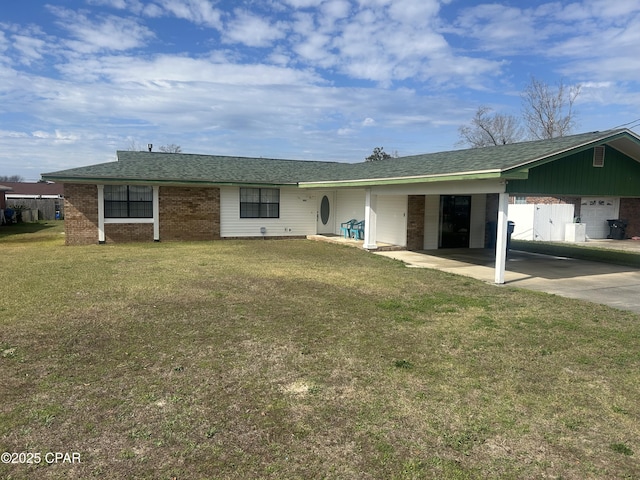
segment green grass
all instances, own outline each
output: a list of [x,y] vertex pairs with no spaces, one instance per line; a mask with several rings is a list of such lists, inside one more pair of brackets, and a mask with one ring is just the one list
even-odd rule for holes
[[543,242],[516,240],[512,240],[511,247],[513,250],[517,250],[548,255],[566,257],[621,265],[640,268],[640,255],[636,252],[632,252],[602,248],[592,246],[574,245],[550,242]]
[[4,288],[0,301],[0,452],[80,452],[81,464],[0,465],[0,479],[113,478],[168,479],[323,478],[333,479],[638,478],[640,434],[640,316],[631,313],[551,295],[494,286],[433,270],[405,268],[401,263],[347,247],[302,240],[140,244],[64,247],[61,225],[53,222],[29,233],[0,227],[0,283]]

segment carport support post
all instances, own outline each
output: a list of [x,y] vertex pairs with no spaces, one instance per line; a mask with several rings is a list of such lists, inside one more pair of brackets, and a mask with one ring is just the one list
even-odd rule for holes
[[367,188],[365,191],[365,209],[364,242],[363,248],[369,250],[374,250],[378,248],[376,242],[376,218],[377,196],[371,192],[371,188]]
[[153,186],[153,233],[153,237],[155,242],[159,242],[160,240],[159,212],[159,186]]
[[98,201],[98,238],[99,244],[105,244],[105,223],[104,200],[104,185],[99,184],[97,185]]
[[505,273],[507,250],[506,252],[507,242],[508,209],[509,194],[505,193],[499,193],[496,245],[495,272],[495,284],[505,284]]

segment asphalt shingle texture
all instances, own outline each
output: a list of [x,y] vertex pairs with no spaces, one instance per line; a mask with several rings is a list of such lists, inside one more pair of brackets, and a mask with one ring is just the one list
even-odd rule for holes
[[204,155],[121,151],[117,152],[118,161],[42,174],[44,179],[56,181],[144,181],[225,184],[266,184],[281,185],[314,182],[337,182],[380,179],[482,173],[500,173],[583,146],[597,143],[626,130],[613,130],[604,132],[594,132],[552,139],[474,149],[458,150],[388,159],[372,162],[349,163]]

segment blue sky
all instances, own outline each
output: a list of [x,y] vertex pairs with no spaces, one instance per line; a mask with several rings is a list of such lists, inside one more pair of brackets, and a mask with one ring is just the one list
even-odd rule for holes
[[640,0],[579,0],[575,1],[365,0],[27,0],[4,2],[0,12],[0,175],[20,175],[29,180],[38,180],[40,173],[115,160],[115,151],[178,143],[185,153],[196,153],[355,162],[363,160],[377,145],[401,155],[456,149],[459,126],[469,122],[480,105],[491,106],[496,112],[521,116],[521,92],[533,76],[551,85],[582,86],[576,105],[578,123],[575,133],[613,128],[640,119]]

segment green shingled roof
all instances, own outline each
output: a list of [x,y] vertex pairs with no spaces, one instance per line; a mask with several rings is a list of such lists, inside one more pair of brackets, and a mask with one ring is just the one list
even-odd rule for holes
[[43,174],[43,178],[52,179],[56,181],[112,181],[188,183],[231,184],[272,184],[277,185],[296,184],[300,181],[310,181],[316,178],[331,178],[329,171],[348,165],[332,162],[324,162],[220,156],[145,152],[117,151],[118,161]]
[[461,178],[521,178],[529,168],[557,158],[569,152],[573,152],[621,139],[635,149],[640,149],[640,139],[627,129],[582,134],[552,139],[475,149],[458,150],[351,164],[345,163],[184,154],[118,151],[118,161],[42,174],[43,179],[60,182],[133,182],[278,185],[297,184],[308,187],[332,185],[358,185],[446,180]]

